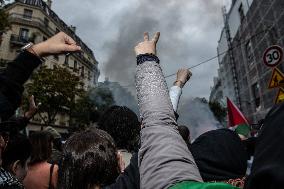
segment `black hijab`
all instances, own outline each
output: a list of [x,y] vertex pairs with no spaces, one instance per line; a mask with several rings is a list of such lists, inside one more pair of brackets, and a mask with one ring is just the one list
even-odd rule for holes
[[202,177],[204,181],[223,181],[225,180],[241,178],[245,176],[247,167],[247,154],[246,149],[242,142],[238,136],[235,132],[228,129],[219,129],[204,133],[195,140],[190,147],[190,150],[200,171]]

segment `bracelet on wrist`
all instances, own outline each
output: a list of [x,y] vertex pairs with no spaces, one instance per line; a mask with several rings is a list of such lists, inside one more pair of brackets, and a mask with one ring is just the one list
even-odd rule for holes
[[33,46],[32,46],[27,49],[27,50],[36,56],[43,62],[46,60],[40,56],[34,51]]
[[180,80],[176,80],[173,84],[174,85],[176,85],[176,83],[180,82],[181,86],[179,87],[182,87],[186,84],[184,82]]
[[30,42],[30,43],[27,44],[21,48],[22,53],[23,52],[27,52],[34,55],[35,56],[41,60],[41,62],[43,62],[46,60],[40,56],[39,56],[38,52],[37,54],[33,48],[34,44]]
[[136,57],[137,61],[137,65],[139,65],[147,61],[154,61],[159,64],[159,62],[160,62],[158,57],[156,55],[152,54],[145,53],[147,54],[141,54]]

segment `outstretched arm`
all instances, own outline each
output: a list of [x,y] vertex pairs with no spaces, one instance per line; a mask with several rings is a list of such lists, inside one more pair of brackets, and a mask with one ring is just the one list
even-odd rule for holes
[[24,83],[28,80],[34,69],[39,66],[41,62],[39,58],[54,54],[59,54],[67,52],[71,52],[80,51],[81,49],[71,37],[62,32],[61,32],[56,35],[45,41],[32,46],[24,52],[20,54],[15,60],[8,64],[7,68],[4,72],[0,74],[0,120],[6,120],[13,115],[15,110],[17,109],[20,104],[22,93],[24,89],[23,87]]
[[167,188],[179,182],[186,181],[202,181],[200,174],[192,156],[181,136],[179,135],[172,105],[170,99],[166,83],[156,55],[156,44],[159,38],[159,33],[156,34],[153,40],[149,40],[148,33],[144,33],[144,42],[138,44],[135,48],[138,63],[136,75],[136,81],[138,100],[140,112],[142,118],[141,143],[141,147],[139,153],[140,175],[141,181],[141,188],[144,189],[156,188],[154,189]]
[[173,107],[174,111],[177,112],[179,101],[182,94],[182,89],[186,83],[190,78],[192,75],[192,74],[188,69],[182,68],[184,69],[179,69],[177,73],[177,77],[176,80],[170,90],[170,97]]

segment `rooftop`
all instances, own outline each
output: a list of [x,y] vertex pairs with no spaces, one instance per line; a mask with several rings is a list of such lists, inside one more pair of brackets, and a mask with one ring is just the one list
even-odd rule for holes
[[72,37],[86,52],[91,58],[95,59],[95,57],[92,50],[81,40],[79,36],[77,36],[73,30],[67,24],[52,10],[50,8],[44,1],[40,0],[14,0],[16,1],[12,3],[7,5],[8,6],[10,6],[17,3],[20,3],[32,6],[34,6],[41,9],[46,14],[58,25],[60,26],[62,30]]

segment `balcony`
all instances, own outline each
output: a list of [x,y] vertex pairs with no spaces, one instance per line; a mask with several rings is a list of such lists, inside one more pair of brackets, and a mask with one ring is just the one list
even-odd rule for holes
[[4,69],[5,71],[5,67],[6,68],[9,61],[8,60],[0,59],[0,74]]
[[73,53],[73,56],[80,60],[80,62],[83,62],[89,69],[93,70],[95,65],[94,64],[90,62],[91,61],[87,59],[83,54],[84,53]]
[[23,46],[31,41],[28,37],[23,36],[19,36],[15,35],[12,34],[10,40],[11,43],[15,45]]
[[47,22],[42,19],[38,17],[27,17],[27,15],[21,14],[13,13],[9,15],[10,22],[13,23],[24,25],[37,28],[49,36],[51,36],[55,34],[57,32],[50,27],[49,27]]

